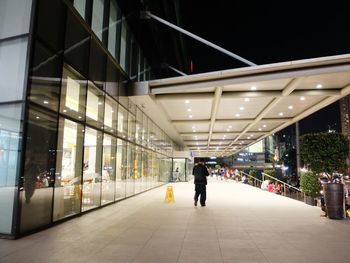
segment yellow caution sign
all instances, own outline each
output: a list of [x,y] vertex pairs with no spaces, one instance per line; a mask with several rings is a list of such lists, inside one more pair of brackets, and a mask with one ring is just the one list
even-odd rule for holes
[[175,202],[174,198],[173,187],[171,186],[167,186],[166,196],[165,197],[165,201],[166,203]]
[[350,217],[350,209],[348,209],[347,212],[347,216]]

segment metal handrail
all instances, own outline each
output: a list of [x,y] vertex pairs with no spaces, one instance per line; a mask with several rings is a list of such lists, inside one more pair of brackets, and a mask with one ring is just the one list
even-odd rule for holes
[[239,173],[243,174],[253,179],[254,179],[254,186],[257,186],[256,181],[260,182],[260,186],[263,181],[253,176],[242,171],[239,171]]
[[304,194],[300,189],[295,187],[280,180],[272,176],[265,173],[262,173],[262,177],[263,181],[265,180],[265,176],[269,177],[270,178],[283,184],[283,195],[286,196],[287,192],[286,194],[287,187],[290,189],[292,189],[296,191],[297,191],[297,195],[299,193],[302,195],[300,196],[304,196]]

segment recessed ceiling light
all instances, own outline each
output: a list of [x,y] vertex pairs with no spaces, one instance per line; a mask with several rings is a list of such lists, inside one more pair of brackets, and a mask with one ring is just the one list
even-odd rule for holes
[[226,137],[226,135],[223,135],[223,137]]
[[38,116],[36,116],[36,119],[40,119],[40,117]]
[[191,102],[189,100],[185,100],[185,103],[188,104]]
[[234,115],[237,117],[240,117],[240,114],[238,113]]
[[229,127],[231,130],[232,126],[232,125],[230,125]]
[[102,105],[102,102],[98,102],[98,105]]
[[192,129],[195,129],[195,126],[192,126]]
[[189,109],[186,110],[189,112],[193,111],[189,108]]
[[68,111],[67,110],[63,110],[64,113]]
[[42,102],[45,104],[49,104],[49,102],[45,100],[45,101]]
[[319,89],[323,87],[322,84],[319,84],[315,87],[318,88],[319,88]]
[[189,114],[189,118],[192,118],[194,116],[190,115]]
[[302,101],[305,100],[305,97],[300,97],[300,101],[301,99]]
[[264,128],[268,127],[264,124],[263,127]]
[[248,139],[250,139],[249,135],[247,138]]
[[242,111],[244,110],[244,107],[242,107],[238,108]]
[[79,116],[77,117],[80,119],[83,117]]
[[230,130],[231,129],[227,129],[225,130],[229,132]]
[[283,112],[281,112],[280,111],[279,116],[283,116]]
[[256,90],[256,86],[251,86],[250,90],[251,89],[252,90]]
[[254,135],[252,134],[249,136],[254,137]]
[[249,98],[245,98],[244,100],[245,102],[249,102],[251,100]]
[[288,109],[291,109],[289,110],[293,109],[293,107],[291,104],[289,107],[288,105]]
[[196,130],[193,130],[193,132],[196,132]]
[[242,141],[242,143],[245,143],[245,141]]
[[260,128],[257,130],[262,131],[262,129]]

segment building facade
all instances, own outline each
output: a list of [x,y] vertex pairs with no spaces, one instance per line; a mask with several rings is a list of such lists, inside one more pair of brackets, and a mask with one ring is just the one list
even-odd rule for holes
[[13,238],[49,226],[54,223],[129,197],[167,182],[172,170],[172,152],[176,145],[146,114],[127,97],[130,82],[147,80],[152,77],[152,69],[132,32],[116,0],[1,0],[0,5],[0,108],[0,236]]

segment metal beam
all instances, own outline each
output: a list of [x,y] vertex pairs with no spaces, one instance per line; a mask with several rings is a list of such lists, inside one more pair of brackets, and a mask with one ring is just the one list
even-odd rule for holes
[[217,87],[215,93],[215,97],[212,104],[211,115],[211,121],[209,129],[208,143],[208,147],[209,147],[211,138],[212,136],[213,129],[214,129],[217,112],[220,104],[220,102],[222,91],[222,87]]
[[242,58],[242,57],[231,52],[219,46],[200,37],[194,34],[175,25],[149,12],[146,12],[146,15],[165,25],[166,25],[186,35],[194,39],[223,53],[240,61],[248,65],[252,66],[256,66],[256,64],[246,59]]

